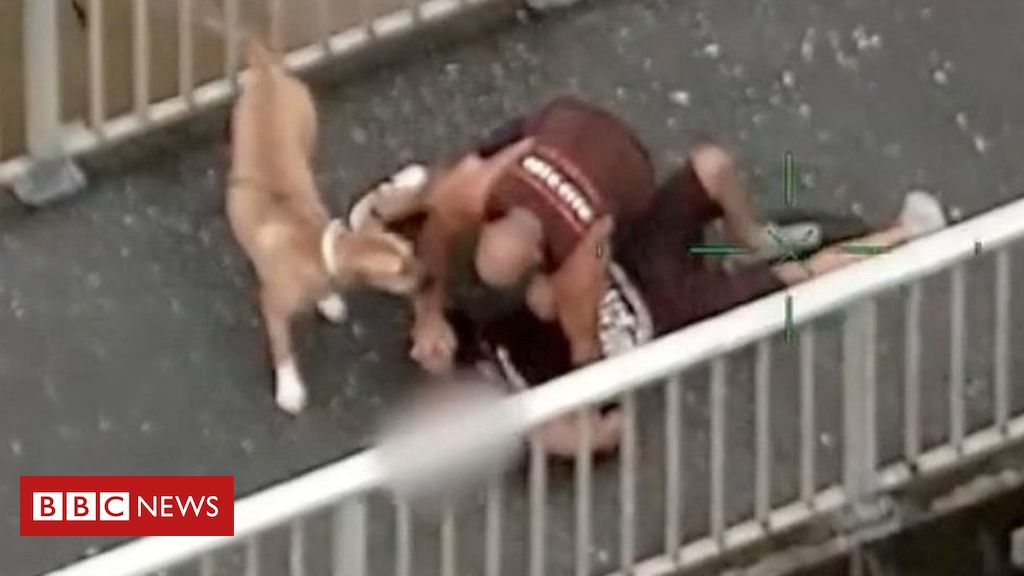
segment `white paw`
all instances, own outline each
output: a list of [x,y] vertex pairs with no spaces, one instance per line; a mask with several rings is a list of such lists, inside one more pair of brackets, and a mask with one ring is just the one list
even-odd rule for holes
[[275,401],[280,408],[291,415],[297,415],[303,411],[307,403],[307,394],[305,386],[293,361],[278,367],[276,371],[276,384]]
[[317,305],[319,311],[322,316],[329,321],[336,324],[340,324],[346,320],[348,311],[347,306],[343,298],[337,294],[333,294],[320,301]]
[[407,166],[392,176],[391,183],[395,188],[407,190],[418,190],[427,184],[429,176],[429,172],[424,166],[417,164],[412,164]]

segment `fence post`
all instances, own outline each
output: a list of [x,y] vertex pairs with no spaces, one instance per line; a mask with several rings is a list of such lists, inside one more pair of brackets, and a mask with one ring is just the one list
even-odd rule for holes
[[843,361],[844,449],[843,481],[847,497],[855,516],[862,516],[872,496],[876,480],[876,424],[875,420],[876,372],[876,304],[872,299],[853,305],[844,322],[842,339]]
[[15,194],[25,203],[38,205],[72,194],[84,185],[84,178],[80,170],[67,159],[62,140],[60,43],[59,24],[59,0],[24,0],[23,5],[23,39],[25,66],[26,131],[28,151],[33,163],[32,169],[14,185]]
[[25,60],[25,80],[27,115],[26,135],[29,153],[36,158],[57,156],[62,152],[60,138],[61,127],[60,116],[60,76],[58,0],[28,0],[23,3],[23,37]]
[[367,543],[367,503],[363,496],[356,496],[339,504],[335,512],[336,516],[336,521],[334,533],[334,576],[366,576],[368,572]]

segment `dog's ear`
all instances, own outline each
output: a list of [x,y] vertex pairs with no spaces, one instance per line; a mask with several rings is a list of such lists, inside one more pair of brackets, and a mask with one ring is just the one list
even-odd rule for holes
[[400,275],[404,270],[408,259],[405,254],[385,238],[374,235],[363,238],[356,250],[349,256],[355,266],[362,274],[370,279],[378,279]]
[[377,248],[370,252],[361,256],[360,259],[361,268],[369,275],[378,277],[385,276],[396,276],[402,273],[405,266],[405,259],[392,251],[381,248]]

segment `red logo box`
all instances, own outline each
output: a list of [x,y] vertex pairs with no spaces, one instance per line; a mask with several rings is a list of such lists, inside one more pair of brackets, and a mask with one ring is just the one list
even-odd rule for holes
[[21,476],[20,481],[20,536],[229,536],[234,534],[234,477],[225,476]]

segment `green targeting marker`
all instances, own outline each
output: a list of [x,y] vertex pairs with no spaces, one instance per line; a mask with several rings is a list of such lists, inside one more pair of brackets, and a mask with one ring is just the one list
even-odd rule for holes
[[848,254],[861,255],[875,255],[884,253],[889,251],[889,247],[869,245],[846,245],[840,247],[841,251]]
[[695,255],[732,255],[745,254],[749,250],[734,244],[701,244],[699,245],[693,245],[688,248],[689,253]]
[[785,341],[790,342],[793,338],[794,329],[793,314],[793,297],[787,294],[785,302]]
[[795,180],[793,156],[793,152],[786,152],[784,158],[784,179],[785,201],[786,205],[790,207],[794,206],[795,202]]

